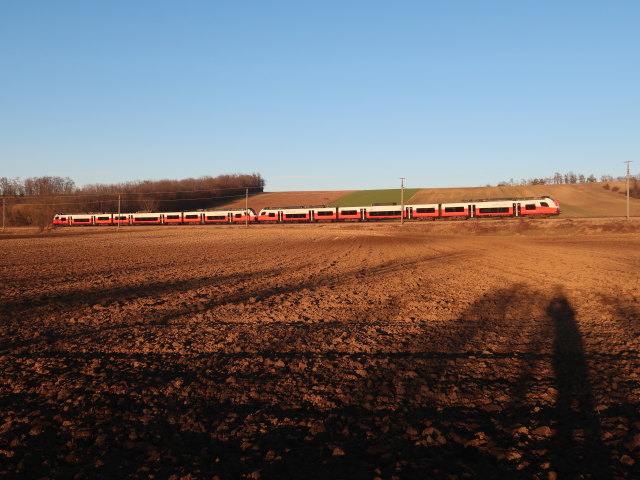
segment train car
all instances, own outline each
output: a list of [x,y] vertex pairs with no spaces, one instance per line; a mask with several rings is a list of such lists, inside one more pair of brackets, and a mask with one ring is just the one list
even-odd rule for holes
[[192,217],[195,213],[199,213],[202,219],[202,223],[207,224],[234,223],[245,223],[249,222],[252,223],[257,221],[257,216],[252,208],[247,209],[235,210],[219,210],[199,212],[189,212],[188,216],[193,218],[186,219],[187,215],[185,212],[185,223],[193,223],[197,220]]
[[203,223],[206,224],[229,223],[229,215],[228,211],[216,210],[210,211],[202,211]]
[[163,224],[168,224],[166,225],[175,224],[182,224],[183,220],[183,213],[181,212],[167,212],[161,214],[161,220]]
[[123,214],[121,213],[120,215],[116,214],[113,215],[112,223],[115,225],[129,225],[131,222],[131,214]]
[[69,224],[74,226],[79,225],[83,225],[88,226],[93,225],[93,215],[89,214],[72,214],[68,216]]
[[274,207],[266,207],[259,211],[257,218],[258,222],[263,223],[275,223],[280,221],[280,215],[278,209]]
[[183,215],[183,223],[186,224],[199,224],[203,223],[203,220],[204,212],[184,212]]
[[560,207],[558,202],[554,199],[545,195],[544,197],[533,197],[519,200],[519,215],[524,217],[534,215],[544,216],[553,215],[560,215]]
[[113,215],[111,214],[95,214],[93,220],[94,224],[97,225],[112,225],[113,223]]
[[402,217],[406,218],[406,210],[403,210],[403,207],[398,205],[379,205],[375,206],[364,207],[364,220],[378,220],[399,219]]
[[131,222],[132,225],[158,225],[162,224],[162,213],[151,213],[147,212],[145,213],[136,213],[130,214]]
[[338,219],[337,212],[337,207],[316,207],[311,210],[312,221],[316,222],[325,221],[334,221]]
[[417,205],[409,205],[408,210],[409,218],[416,219],[435,219],[440,217],[440,204],[419,204]]
[[257,221],[257,216],[255,212],[251,207],[247,209],[235,210],[231,210],[228,212],[230,221],[232,223],[252,223]]
[[469,218],[473,215],[472,204],[466,203],[449,203],[440,205],[440,218]]
[[472,216],[480,218],[483,217],[494,217],[513,216],[517,216],[519,211],[518,203],[517,203],[512,200],[504,200],[500,201],[488,201],[478,202],[471,205],[472,210],[471,212]]
[[304,222],[311,222],[313,217],[313,209],[305,207],[264,207],[257,216],[258,222],[271,223],[281,223]]
[[339,207],[337,214],[338,220],[347,221],[351,220],[352,221],[356,220],[360,221],[364,219],[364,207]]
[[59,226],[65,225],[69,225],[70,220],[68,216],[69,215],[61,214],[55,214],[53,220],[53,225],[61,225]]
[[312,210],[302,207],[300,208],[286,208],[279,211],[280,216],[280,220],[282,223],[301,222],[310,222],[312,217]]

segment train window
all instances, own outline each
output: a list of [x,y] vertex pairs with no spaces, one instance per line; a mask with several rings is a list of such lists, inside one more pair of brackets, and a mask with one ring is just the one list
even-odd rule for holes
[[464,212],[464,207],[445,207],[444,211],[448,213],[460,212]]
[[100,221],[106,221],[110,220],[110,217],[97,217],[97,220]]
[[77,218],[72,220],[75,222],[78,223],[86,223],[90,222],[90,219],[82,218]]
[[133,221],[142,222],[154,222],[159,221],[159,217],[138,217],[133,219],[135,220]]
[[319,211],[315,213],[317,214],[315,215],[320,216],[330,216],[334,214],[334,212],[332,211]]
[[226,218],[226,216],[219,215],[217,216],[206,216],[206,220],[225,220]]
[[199,215],[187,215],[186,214],[185,219],[198,219],[199,217]]
[[117,220],[124,221],[122,220],[127,220],[127,217],[125,216],[122,216],[118,217],[113,217]]
[[340,212],[342,216],[343,215],[358,215],[358,211],[356,210],[345,210]]
[[168,219],[173,220],[179,219],[181,217],[178,215],[168,215],[164,218]]
[[525,210],[534,210],[536,209],[536,205],[534,204],[526,204],[525,206]]
[[415,212],[418,213],[435,213],[435,208],[416,208]]
[[541,202],[541,206],[544,207],[549,207],[548,203],[546,202]]
[[296,214],[285,214],[285,218],[290,219],[303,218],[307,218],[307,214],[303,213],[300,213]]
[[400,216],[401,212],[401,211],[397,210],[399,211],[374,211],[368,212],[371,217],[395,216]]
[[57,220],[61,221],[65,221],[68,220],[64,217],[61,217]]
[[273,218],[274,216],[275,218],[275,213],[271,212],[273,213],[269,213],[268,216],[269,217]]
[[493,207],[491,208],[479,208],[479,213],[508,213],[510,208],[506,207]]
[[242,214],[238,213],[233,216],[236,218],[241,218],[242,216]]

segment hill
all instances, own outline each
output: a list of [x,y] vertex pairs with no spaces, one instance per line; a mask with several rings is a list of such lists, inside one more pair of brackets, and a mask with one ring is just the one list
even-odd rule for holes
[[[618,187],[620,192],[604,189],[604,183],[593,183],[525,186],[483,187],[416,189],[405,189],[404,193],[405,203],[411,204],[455,202],[468,199],[522,197],[548,195],[554,198],[560,203],[562,215],[566,217],[613,217],[626,215],[626,197],[622,193],[626,187],[625,182],[608,182],[613,187]],[[347,206],[394,202],[399,203],[399,189],[383,190],[345,191],[275,192],[257,194],[249,198],[249,206],[257,211],[266,206],[324,205]],[[640,215],[640,199],[630,198],[630,215],[635,216]],[[244,208],[245,202],[244,196],[226,204],[222,208]]]
[[[459,188],[423,189],[411,198],[411,203],[437,203],[458,201],[468,199],[519,197],[549,195],[560,203],[562,216],[574,217],[626,216],[626,196],[620,193],[605,189],[603,183],[583,183],[579,184],[545,185],[527,186],[481,187]],[[632,198],[630,202],[630,209],[631,215],[640,215],[640,200]],[[624,182],[610,182],[611,185],[619,187],[621,191],[625,189]]]
[[[261,193],[250,196],[248,200],[249,207],[253,208],[258,213],[263,207],[269,206],[328,205],[340,198],[350,195],[354,191],[295,191],[291,192],[275,192]],[[223,205],[215,208],[245,208],[245,197],[239,197]]]

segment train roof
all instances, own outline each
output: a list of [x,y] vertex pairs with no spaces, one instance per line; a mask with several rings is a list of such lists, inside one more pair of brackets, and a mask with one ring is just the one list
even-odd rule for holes
[[311,205],[307,206],[304,205],[300,206],[266,206],[261,209],[264,210],[278,210],[299,209],[305,209],[326,208],[335,208],[333,207],[328,207],[325,205]]
[[496,198],[474,199],[465,199],[455,203],[466,202],[481,202],[504,201],[516,201],[537,200],[551,198],[547,195],[542,196],[528,197],[508,197]]

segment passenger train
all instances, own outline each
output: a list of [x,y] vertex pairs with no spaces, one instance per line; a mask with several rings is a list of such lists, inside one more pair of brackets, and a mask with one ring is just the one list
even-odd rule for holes
[[529,218],[560,215],[560,207],[557,201],[548,196],[535,197],[470,200],[453,203],[420,204],[399,206],[395,204],[350,207],[304,206],[294,207],[265,207],[257,214],[252,208],[242,209],[208,210],[151,213],[145,212],[112,214],[108,213],[57,214],[53,217],[53,225],[62,226],[139,225],[165,225],[265,223],[298,223],[362,221],[375,221],[401,219],[418,220],[489,218],[512,217]]

